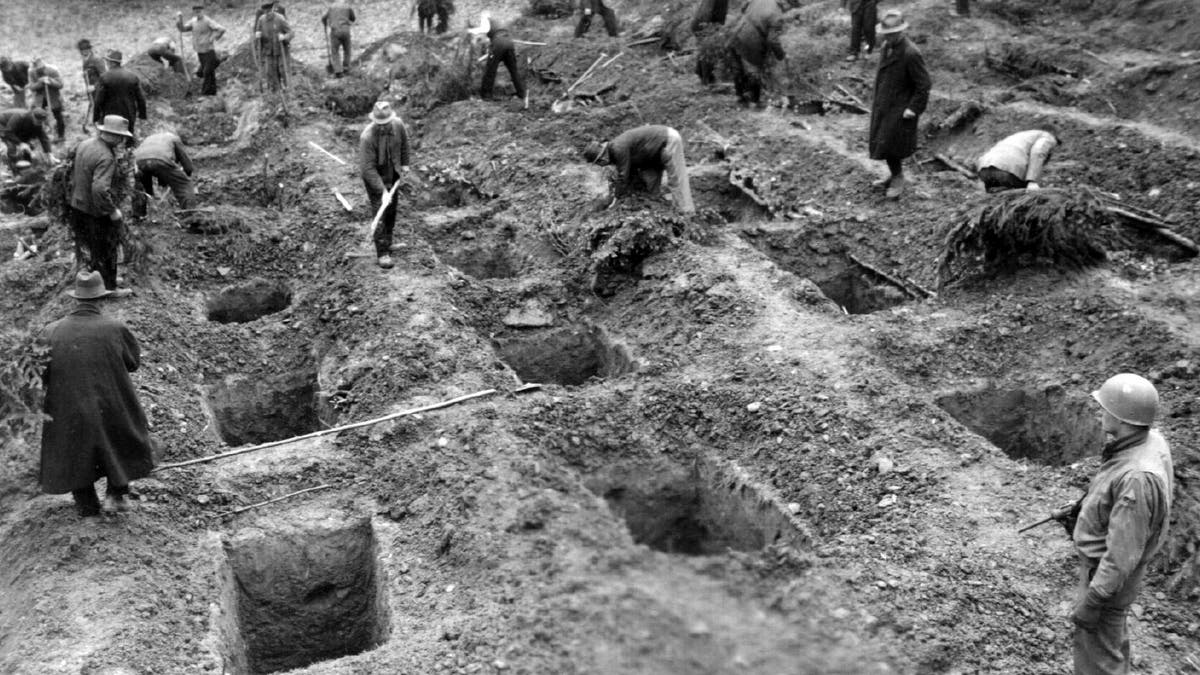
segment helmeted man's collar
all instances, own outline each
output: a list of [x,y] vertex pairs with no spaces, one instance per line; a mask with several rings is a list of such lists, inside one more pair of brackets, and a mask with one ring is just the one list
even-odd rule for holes
[[1113,458],[1117,454],[1124,450],[1142,443],[1148,435],[1149,431],[1149,426],[1119,438],[1113,440],[1105,444],[1101,457],[1102,461],[1107,461]]

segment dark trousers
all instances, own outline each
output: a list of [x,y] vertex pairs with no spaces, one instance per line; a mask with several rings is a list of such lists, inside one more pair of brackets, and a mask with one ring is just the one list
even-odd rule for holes
[[64,115],[61,107],[56,108],[48,108],[55,121],[55,126],[56,138],[59,140],[63,140],[65,136],[65,128],[66,128]]
[[202,80],[201,89],[201,95],[215,95],[217,92],[217,86],[215,73],[219,63],[216,51],[198,52],[199,70],[199,76]]
[[[349,70],[351,62],[351,35],[349,30],[337,30],[330,33],[330,59],[334,74],[341,74],[344,70]],[[339,63],[339,49],[341,52],[341,59]]]
[[428,13],[418,12],[419,32],[424,33],[432,32],[433,26],[434,14]]
[[160,63],[168,66],[177,73],[181,74],[185,74],[185,70],[181,57],[175,54],[167,53],[149,53],[149,56]]
[[436,11],[437,19],[437,24],[435,30],[436,34],[443,34],[449,29],[449,20],[450,8],[443,5],[443,3],[439,3]]
[[761,99],[764,76],[762,70],[747,63],[735,50],[730,56],[729,60],[733,69],[733,77],[735,92],[740,102],[761,105]]
[[286,56],[283,54],[276,54],[264,53],[262,56],[262,62],[268,87],[268,91],[275,92],[287,87],[288,86],[287,77],[285,70],[285,60]]
[[[85,517],[98,515],[100,511],[100,502],[93,484],[84,488],[70,491],[80,515]],[[128,485],[122,486],[115,486],[110,483],[106,488],[106,494],[115,497],[123,496],[129,494],[130,490]]]
[[[393,235],[396,218],[398,195],[395,195],[384,211],[372,234],[377,256],[389,254],[393,241]],[[379,210],[384,193],[375,192],[368,186],[367,191],[372,210],[372,218]],[[385,179],[385,187],[390,190],[395,181],[389,184]]]
[[86,248],[85,260],[89,269],[100,272],[107,289],[114,291],[117,287],[117,264],[121,235],[121,225],[113,221],[107,216],[98,216],[86,213],[76,208],[70,207],[70,221],[75,240],[76,255],[80,255]]
[[885,161],[890,173],[893,177],[903,175],[903,158],[886,158]]
[[865,41],[868,53],[873,52],[876,46],[875,28],[877,19],[877,5],[876,0],[862,0],[861,5],[851,15],[850,54],[857,56],[860,52]]
[[1024,189],[1029,182],[1009,172],[991,166],[982,168],[978,172],[978,176],[983,183],[987,192],[991,193],[1015,189]]
[[[157,179],[158,184],[171,190],[179,207],[184,209],[192,207],[194,200],[194,186],[190,177],[178,164],[158,159],[145,159],[137,161],[137,175],[140,186],[145,195],[154,196],[154,183]],[[140,214],[135,208],[135,215],[140,216],[145,215],[144,208]]]
[[965,16],[970,14],[969,0],[956,0],[956,12],[961,15]]
[[503,63],[508,71],[518,98],[524,98],[526,93],[522,77],[519,70],[513,41],[506,36],[498,36],[491,43],[490,53],[485,66],[481,87],[481,97],[486,99],[491,96],[499,64]]
[[[602,6],[601,11],[601,16],[608,34],[615,37],[619,34],[617,20],[615,14],[612,9],[606,6]],[[575,37],[580,37],[587,33],[590,27],[592,15],[587,13],[581,15],[574,34]]]

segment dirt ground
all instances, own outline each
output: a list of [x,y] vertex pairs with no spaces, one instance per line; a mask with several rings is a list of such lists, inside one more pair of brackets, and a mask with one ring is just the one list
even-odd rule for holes
[[[886,170],[866,157],[866,117],[838,104],[813,115],[787,102],[870,97],[876,61],[844,62],[849,22],[838,2],[810,2],[793,14],[784,42],[789,58],[763,111],[737,107],[728,82],[706,90],[694,76],[694,55],[592,34],[572,40],[573,20],[524,17],[524,3],[501,3],[519,45],[531,93],[526,111],[501,72],[495,101],[456,97],[470,82],[445,74],[474,62],[455,39],[417,36],[406,5],[360,1],[362,57],[346,80],[327,78],[315,1],[287,3],[298,34],[290,97],[260,96],[247,42],[254,3],[226,0],[212,11],[230,28],[218,99],[199,100],[151,65],[140,71],[156,88],[149,127],[176,127],[193,149],[202,212],[182,221],[156,201],[147,220],[133,225],[123,275],[136,294],[105,306],[136,333],[144,353],[136,381],[165,465],[491,391],[449,407],[153,474],[136,483],[139,510],[116,518],[79,520],[68,496],[38,493],[38,435],[4,443],[0,463],[0,673],[47,673],[1058,673],[1070,671],[1070,608],[1076,582],[1072,546],[1056,524],[1016,533],[1082,491],[1097,465],[1099,423],[1087,393],[1116,371],[1143,372],[1160,387],[1177,480],[1171,538],[1129,619],[1136,673],[1200,673],[1200,443],[1194,399],[1200,388],[1200,266],[1167,245],[1139,240],[1091,270],[1069,272],[1035,261],[1011,271],[960,274],[932,298],[944,234],[985,195],[933,155],[966,164],[1010,132],[1053,123],[1066,141],[1047,167],[1046,186],[1093,186],[1169,218],[1181,235],[1200,238],[1200,148],[1194,44],[1200,29],[1184,2],[977,2],[971,18],[950,17],[946,3],[922,0],[904,7],[935,81],[908,197],[891,203],[869,185]],[[135,54],[174,22],[156,3],[55,3],[0,8],[4,50],[60,64],[68,81],[68,146],[81,139],[85,102],[72,45],[79,36]],[[0,214],[0,312],[9,331],[33,331],[66,312],[74,265],[70,235],[49,217]],[[656,197],[610,202],[604,170],[579,159],[583,144],[641,123],[669,123],[683,133],[699,215],[682,218]],[[355,168],[358,136],[374,98],[394,100],[412,135],[419,187],[404,194],[391,271],[375,266],[366,196]],[[614,5],[627,33],[687,15],[621,1]],[[944,122],[970,100],[982,113],[955,127]],[[454,28],[473,22],[480,3],[460,2]],[[17,238],[38,243],[37,255],[15,260]],[[597,61],[605,65],[567,97],[563,92]],[[903,281],[890,286],[855,260]],[[282,502],[238,509],[305,489]]]

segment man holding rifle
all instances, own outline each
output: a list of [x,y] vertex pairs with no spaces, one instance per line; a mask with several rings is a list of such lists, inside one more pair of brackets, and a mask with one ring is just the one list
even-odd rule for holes
[[1125,619],[1139,592],[1148,565],[1166,541],[1170,518],[1174,474],[1169,445],[1158,431],[1150,428],[1157,412],[1158,394],[1152,383],[1136,374],[1122,373],[1109,378],[1092,396],[1102,409],[1102,428],[1108,439],[1101,455],[1102,463],[1081,500],[1064,506],[1052,513],[1050,519],[1061,521],[1072,537],[1079,559],[1079,588],[1072,615],[1074,625],[1074,672],[1079,675],[1106,675],[1130,672],[1131,659]]

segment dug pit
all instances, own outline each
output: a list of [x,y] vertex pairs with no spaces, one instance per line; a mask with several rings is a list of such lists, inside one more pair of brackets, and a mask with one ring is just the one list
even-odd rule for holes
[[824,295],[844,309],[847,314],[867,314],[890,308],[903,303],[909,299],[903,292],[894,286],[877,282],[870,274],[851,265],[847,265],[832,276],[813,280]]
[[988,384],[940,396],[936,400],[938,405],[957,420],[1013,458],[1024,459],[1047,465],[1066,465],[1098,452],[1104,441],[1094,402],[1085,397],[1068,397],[1063,387],[1005,389]]
[[247,282],[225,287],[206,299],[206,315],[209,320],[224,323],[244,323],[278,312],[288,307],[292,301],[292,290],[285,282],[255,278]]
[[269,376],[232,375],[206,388],[204,398],[210,417],[220,439],[230,445],[254,444],[289,438],[316,431],[321,426],[317,411],[317,376],[315,370],[305,369]]
[[534,335],[499,339],[496,343],[497,351],[502,361],[512,368],[523,382],[548,384],[580,385],[592,378],[607,378],[634,371],[636,364],[625,345],[612,341],[601,327],[588,325],[578,325],[541,332]]
[[666,553],[690,556],[715,555],[731,550],[756,551],[770,544],[785,544],[800,550],[811,541],[802,524],[791,515],[778,499],[756,484],[738,467],[700,458],[689,465],[660,462],[638,462],[616,466],[591,476],[583,483],[591,492],[603,497],[613,512],[623,520],[635,542]]
[[446,263],[477,279],[494,279],[513,278],[520,275],[526,264],[525,259],[511,242],[500,242],[482,242],[457,246],[439,252],[440,258]]
[[281,672],[367,651],[384,643],[389,636],[389,612],[384,575],[378,568],[377,544],[369,518],[302,509],[302,516],[269,531],[252,527],[223,540],[225,557],[221,572],[221,611],[215,625],[226,672],[241,675]]

